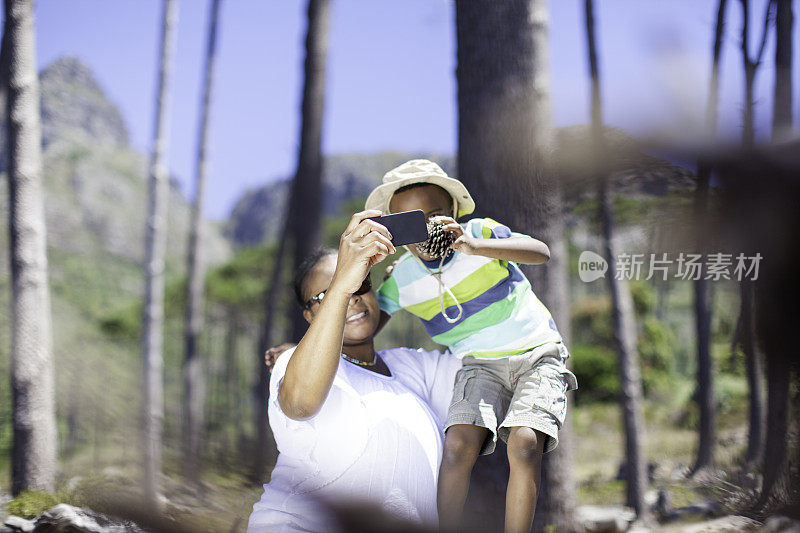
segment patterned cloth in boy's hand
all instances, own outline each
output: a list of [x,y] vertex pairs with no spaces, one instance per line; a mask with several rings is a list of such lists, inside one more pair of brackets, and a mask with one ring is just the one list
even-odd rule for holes
[[435,259],[439,259],[448,255],[453,251],[451,247],[455,239],[455,235],[450,231],[445,230],[443,221],[439,220],[435,217],[427,222],[429,236],[427,240],[417,245],[417,250],[427,254]]

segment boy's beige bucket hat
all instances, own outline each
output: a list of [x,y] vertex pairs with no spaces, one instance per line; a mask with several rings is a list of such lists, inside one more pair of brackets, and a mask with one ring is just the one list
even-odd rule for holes
[[383,176],[382,183],[372,191],[366,201],[365,208],[379,210],[385,214],[390,213],[389,204],[392,197],[397,190],[403,187],[417,183],[433,184],[443,188],[452,196],[456,205],[457,218],[472,213],[475,207],[474,201],[464,185],[458,180],[450,177],[434,162],[423,159],[415,159],[407,162],[389,171]]

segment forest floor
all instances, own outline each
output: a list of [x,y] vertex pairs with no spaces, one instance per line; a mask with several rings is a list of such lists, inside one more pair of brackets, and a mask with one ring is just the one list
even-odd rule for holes
[[[680,427],[668,411],[649,404],[647,411],[647,455],[652,471],[650,501],[658,490],[666,491],[672,509],[710,502],[722,504],[718,509],[721,515],[726,513],[723,475],[718,473],[734,467],[744,452],[746,441],[746,425],[721,424],[716,451],[717,471],[693,480],[687,479],[686,474],[692,463],[697,440],[697,431]],[[573,408],[575,474],[579,484],[578,505],[619,506],[624,502],[625,486],[618,474],[624,454],[620,407],[615,404],[590,404]],[[199,492],[188,490],[178,474],[178,464],[168,456],[165,461],[166,476],[163,483],[170,523],[181,525],[171,529],[189,531],[244,531],[253,503],[260,497],[261,487],[240,475],[218,473],[220,469],[204,472],[202,487]],[[108,449],[101,452],[76,456],[63,463],[58,499],[67,503],[89,506],[99,511],[130,516],[139,514],[131,503],[137,499],[140,471],[131,458],[121,462],[118,451]],[[656,526],[656,531],[681,531],[681,523]],[[8,472],[1,472],[0,487],[8,489]],[[0,517],[5,515],[5,500],[0,505]],[[701,520],[701,516],[690,516],[693,521]]]

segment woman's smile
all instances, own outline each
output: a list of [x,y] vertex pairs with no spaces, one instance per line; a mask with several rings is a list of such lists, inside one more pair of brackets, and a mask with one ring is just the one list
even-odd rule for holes
[[350,316],[346,319],[346,324],[354,324],[359,323],[367,319],[369,314],[369,310],[364,310],[354,314]]

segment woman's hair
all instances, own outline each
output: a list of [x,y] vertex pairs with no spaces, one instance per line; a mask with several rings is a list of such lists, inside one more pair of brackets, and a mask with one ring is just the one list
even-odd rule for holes
[[301,307],[305,305],[303,290],[303,286],[307,277],[321,259],[327,256],[338,254],[337,250],[326,248],[317,248],[309,257],[304,260],[296,270],[293,282],[293,286],[297,302]]

